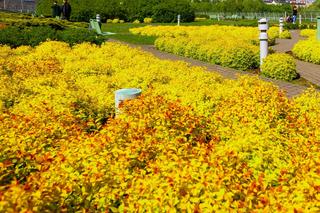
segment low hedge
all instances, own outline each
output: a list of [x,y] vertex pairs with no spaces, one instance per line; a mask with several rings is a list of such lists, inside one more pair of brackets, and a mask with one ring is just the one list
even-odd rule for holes
[[316,64],[320,64],[320,41],[317,40],[316,41],[315,36],[305,40],[301,40],[297,42],[294,46],[292,50],[294,56],[301,60],[312,63]]
[[290,81],[295,80],[298,76],[298,74],[296,69],[296,65],[295,61],[293,57],[287,54],[283,53],[277,53],[269,55],[264,59],[263,65],[262,63],[261,67],[261,71],[262,75],[263,75],[270,78],[283,80]]
[[64,30],[57,30],[52,28],[48,26],[30,27],[25,27],[23,28],[14,26],[10,26],[0,31],[0,45],[7,45],[11,47],[16,47],[24,45],[37,46],[38,44],[47,40],[55,40],[67,42],[71,45],[78,43],[84,42],[88,42],[98,44],[100,44],[106,39],[96,35],[96,33],[92,31],[88,31],[87,29],[71,29],[71,28]]
[[49,26],[56,29],[75,28],[87,28],[89,23],[85,22],[72,22],[65,20],[59,20],[55,18],[34,17],[33,17],[29,14],[25,14],[6,12],[0,12],[0,22],[4,23],[9,26],[25,27],[30,26]]

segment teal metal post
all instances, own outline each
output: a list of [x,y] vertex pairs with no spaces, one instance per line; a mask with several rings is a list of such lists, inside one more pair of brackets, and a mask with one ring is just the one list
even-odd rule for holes
[[319,40],[320,42],[320,16],[318,16],[317,19],[317,40]]

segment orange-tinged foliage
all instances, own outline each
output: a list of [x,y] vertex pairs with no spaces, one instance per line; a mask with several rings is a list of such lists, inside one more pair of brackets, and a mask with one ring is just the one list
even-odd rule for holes
[[[70,48],[59,42],[45,42],[34,49],[25,47],[19,49],[1,48],[0,81],[0,99],[2,103],[0,117],[0,212],[53,212],[57,211],[118,212],[226,212],[230,211],[249,212],[318,212],[320,207],[320,146],[320,94],[311,90],[291,101],[273,85],[251,77],[242,77],[237,80],[225,80],[216,74],[207,72],[203,68],[191,67],[187,64],[162,61],[142,51],[118,44],[106,43],[100,47],[84,44]],[[123,102],[120,114],[114,117],[114,90],[126,87],[143,88],[143,95],[137,99]]]
[[0,30],[6,28],[6,25],[4,23],[0,23]]

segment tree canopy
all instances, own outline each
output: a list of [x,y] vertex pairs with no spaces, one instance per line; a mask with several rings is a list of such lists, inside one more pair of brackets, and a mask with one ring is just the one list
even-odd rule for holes
[[279,12],[290,11],[291,6],[290,4],[276,5],[269,5],[265,4],[262,0],[227,0],[221,1],[217,0],[209,1],[211,0],[203,1],[196,0],[194,1],[193,1],[192,5],[197,12],[232,12],[236,13],[237,12]]
[[[128,21],[133,21],[137,19],[141,21],[147,17],[152,17],[154,21],[159,22],[171,22],[175,21],[178,14],[182,15],[180,20],[186,22],[194,20],[194,8],[192,8],[189,0],[69,0],[72,7],[71,19],[81,21],[87,21],[91,18],[94,18],[97,13],[101,15],[102,20],[117,18],[122,19]],[[52,0],[38,0],[37,7],[37,14],[42,14],[48,16],[51,14],[51,8]]]

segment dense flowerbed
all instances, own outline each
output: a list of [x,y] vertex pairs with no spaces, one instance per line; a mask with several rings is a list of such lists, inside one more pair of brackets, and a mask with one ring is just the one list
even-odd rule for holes
[[308,38],[305,40],[301,40],[297,43],[295,45],[292,50],[293,54],[298,58],[305,61],[317,64],[320,64],[320,42],[316,37],[316,30],[308,29],[304,29],[306,30],[301,30],[301,34],[302,36],[306,36]]
[[[86,43],[73,46],[59,42],[46,42],[34,48],[20,47],[14,50],[2,45],[0,53],[0,96],[1,102],[0,127],[0,212],[50,212],[63,211],[154,212],[165,211],[169,212],[258,211],[282,212],[319,211],[320,191],[319,151],[320,129],[320,98],[318,93],[311,91],[291,101],[272,84],[250,77],[242,77],[238,80],[225,80],[218,75],[181,62],[162,61],[137,49],[114,43],[106,43],[100,47]],[[120,88],[136,87],[144,90],[141,98],[123,103],[121,114],[114,118],[114,91]]]
[[[148,26],[141,28],[134,28],[129,30],[134,34],[138,34],[150,36],[155,36],[159,37],[155,42],[155,46],[160,50],[201,60],[228,67],[244,70],[254,69],[259,67],[259,44],[257,27],[218,26],[213,26]],[[273,26],[269,31],[269,43],[273,45],[275,38],[279,38],[279,29]]]

